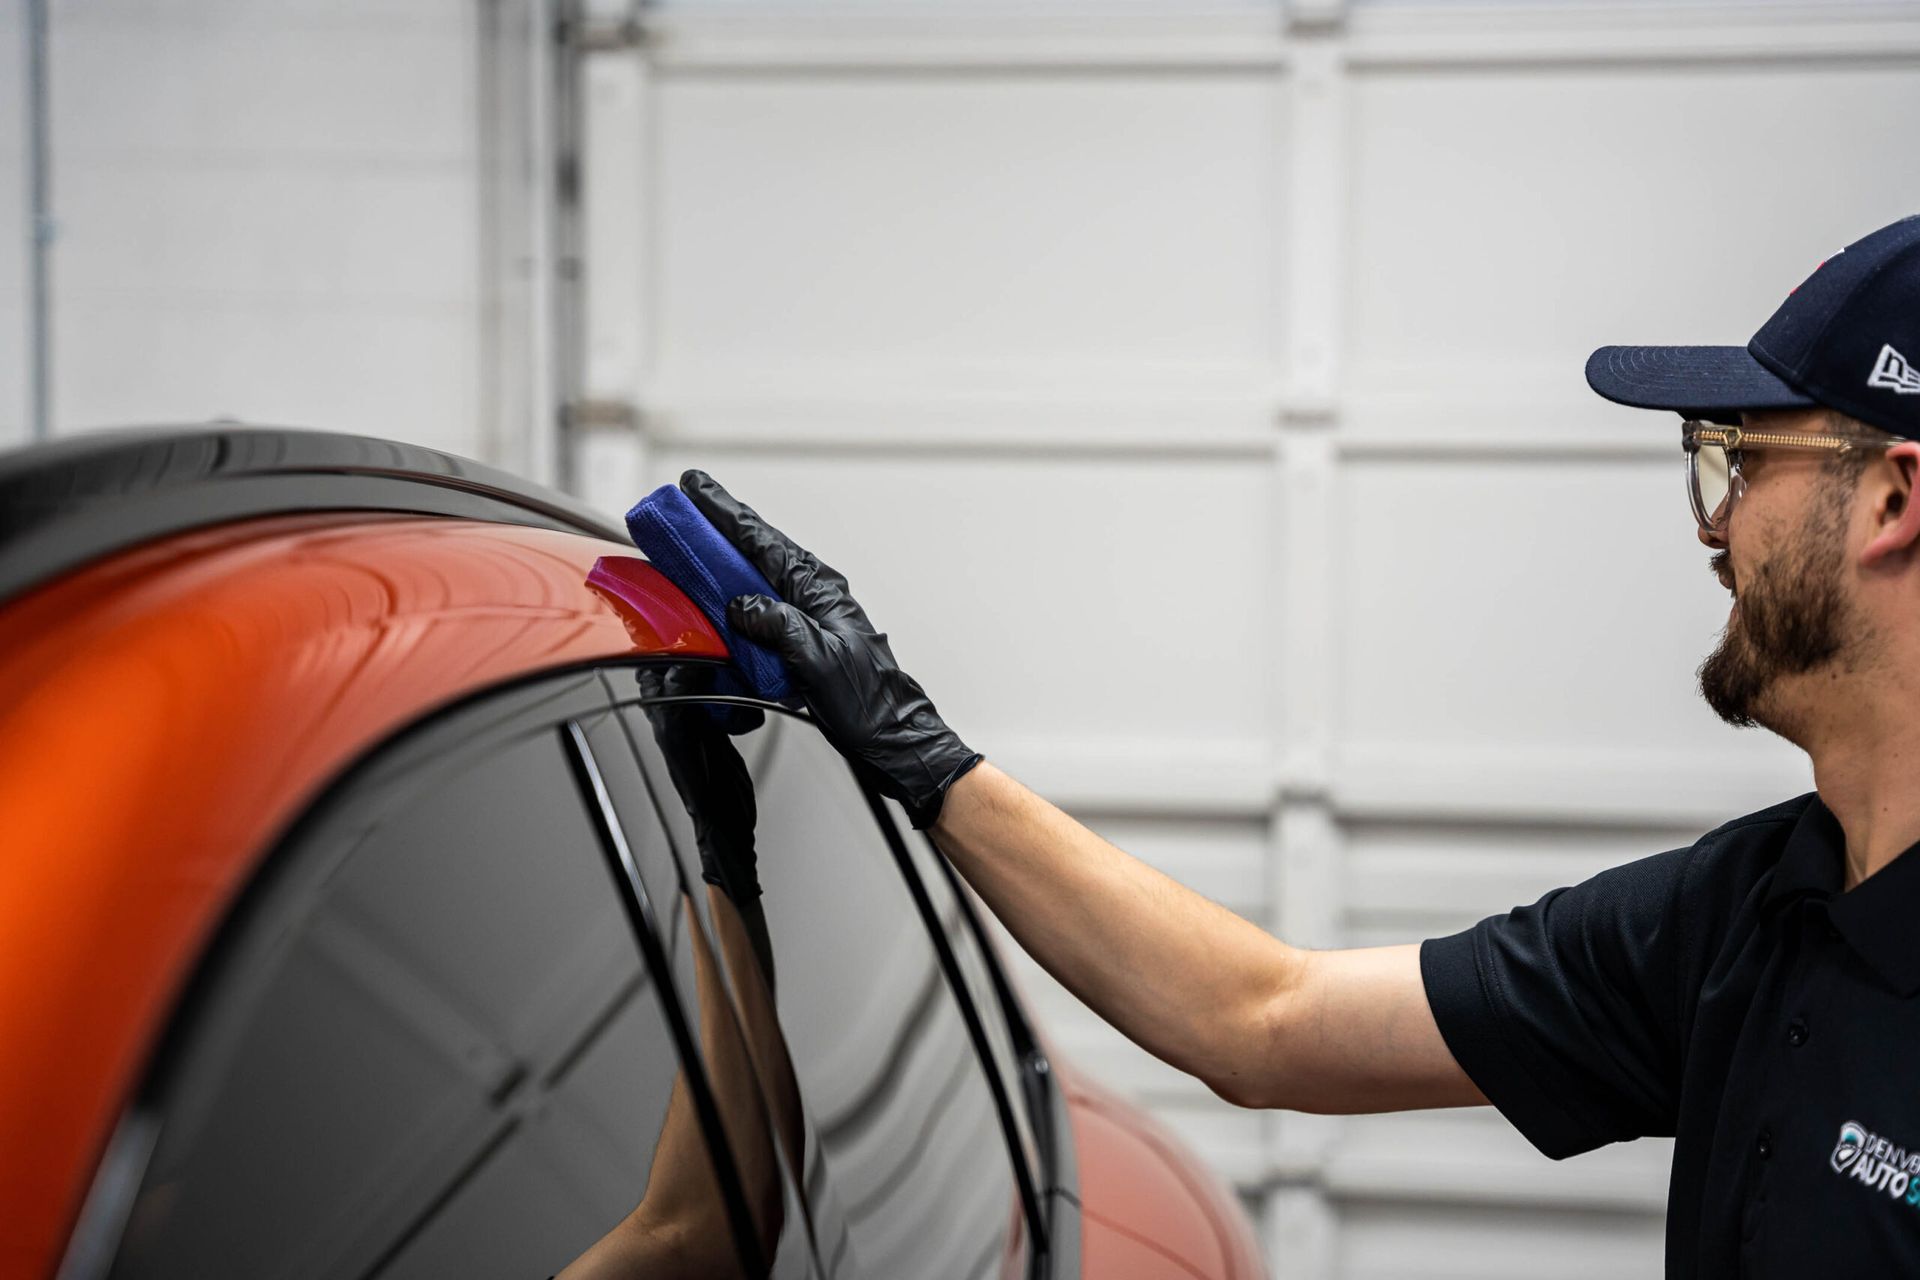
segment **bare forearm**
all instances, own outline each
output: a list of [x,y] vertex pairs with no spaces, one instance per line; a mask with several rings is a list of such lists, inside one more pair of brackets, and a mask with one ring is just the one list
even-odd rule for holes
[[1478,1092],[1453,1061],[1426,1000],[1416,947],[1310,952],[1290,947],[1111,846],[988,764],[968,769],[979,758],[939,716],[920,685],[900,669],[885,638],[853,598],[846,580],[697,470],[680,481],[688,500],[765,575],[782,597],[744,595],[728,604],[732,627],[778,654],[821,727],[881,793],[902,804],[918,825],[938,814],[932,835],[1022,945],[1069,988],[1138,1043],[1239,1103],[1319,1110],[1374,1110],[1478,1101]]
[[952,786],[933,834],[937,843],[1024,948],[1061,983],[1137,1043],[1236,1102],[1254,1096],[1252,1075],[1268,1055],[1270,1001],[1301,966],[1305,954],[1113,846],[993,766],[984,762]]
[[1200,1078],[1231,1102],[1323,1112],[1364,1112],[1485,1102],[1446,1047],[1427,1001],[1414,945],[1323,952],[1294,948],[1118,849],[985,762],[953,784],[933,833],[942,849],[1024,948],[1090,1007],[1156,1056]]

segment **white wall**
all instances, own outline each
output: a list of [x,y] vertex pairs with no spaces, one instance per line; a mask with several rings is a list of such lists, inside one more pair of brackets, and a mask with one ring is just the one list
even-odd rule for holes
[[[52,399],[57,433],[110,424],[173,422],[224,416],[268,424],[321,427],[402,438],[470,454],[482,452],[478,12],[471,0],[55,0],[51,26],[54,193],[59,232],[54,258]],[[0,222],[0,446],[25,440],[20,171],[19,5],[6,5],[0,52],[7,60],[0,154],[9,201]]]
[[[847,573],[903,659],[973,743],[1126,847],[1296,942],[1363,945],[1431,937],[1617,862],[1688,842],[1712,824],[1807,787],[1805,763],[1776,741],[1723,728],[1693,694],[1692,671],[1725,616],[1683,498],[1673,419],[1607,406],[1584,388],[1583,359],[1602,342],[1741,342],[1830,250],[1920,205],[1920,169],[1903,160],[1920,107],[1920,12],[1907,4],[1363,4],[1225,5],[755,5],[737,2],[669,5],[644,49],[594,54],[588,69],[588,394],[634,405],[640,425],[587,440],[589,495],[611,511],[692,463],[706,467]],[[1068,1050],[1184,1130],[1256,1202],[1279,1275],[1646,1275],[1659,1270],[1667,1148],[1651,1141],[1551,1165],[1487,1111],[1334,1121],[1238,1112],[1121,1041],[1039,974],[1027,981]]]
[[0,5],[0,98],[0,449],[22,432],[29,415],[28,364],[29,341],[28,226],[29,208],[27,156],[29,105],[27,66],[28,27],[24,4]]

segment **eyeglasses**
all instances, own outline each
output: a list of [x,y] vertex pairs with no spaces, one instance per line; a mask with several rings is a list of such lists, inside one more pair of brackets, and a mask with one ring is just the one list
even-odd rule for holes
[[1887,448],[1899,441],[1852,434],[1811,434],[1748,430],[1741,427],[1718,425],[1692,419],[1682,423],[1682,446],[1686,453],[1690,501],[1700,529],[1711,536],[1723,536],[1733,508],[1745,490],[1741,461],[1745,451],[1764,448],[1788,448],[1839,454],[1861,447]]

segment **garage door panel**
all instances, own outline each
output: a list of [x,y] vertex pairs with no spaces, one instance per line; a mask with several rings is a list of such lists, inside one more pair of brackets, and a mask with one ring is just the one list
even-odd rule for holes
[[658,90],[657,373],[668,383],[744,370],[781,382],[972,386],[982,377],[1196,368],[1246,378],[1276,349],[1273,297],[1281,95],[1270,79],[1254,73],[1119,78],[1038,72],[1024,75],[670,75]]

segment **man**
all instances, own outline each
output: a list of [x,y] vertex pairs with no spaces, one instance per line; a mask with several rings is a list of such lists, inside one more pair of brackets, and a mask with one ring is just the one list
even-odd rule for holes
[[1767,727],[1809,752],[1818,791],[1730,822],[1689,847],[1628,864],[1457,934],[1418,945],[1313,952],[1290,946],[1114,848],[971,751],[945,724],[835,574],[698,471],[682,478],[688,495],[764,572],[785,599],[738,598],[729,621],[782,656],[823,729],[868,780],[906,806],[1024,947],[1073,992],[1141,1045],[1239,1105],[1344,1113],[1490,1103],[1555,1159],[1641,1135],[1675,1135],[1666,1266],[1670,1275],[1920,1274],[1920,945],[1920,616],[1920,371],[1903,352],[1920,358],[1920,217],[1874,232],[1822,264],[1745,347],[1602,348],[1587,365],[1597,392],[1628,405],[1679,411],[1699,534],[1734,601],[1720,644],[1699,671],[1703,694],[1725,720]]

